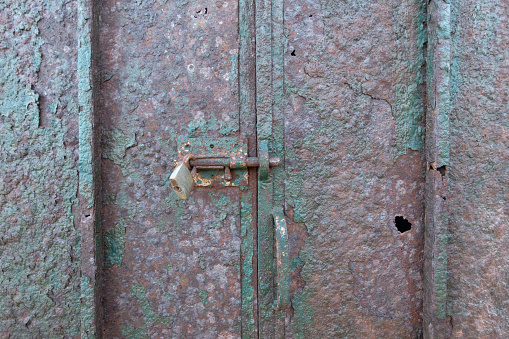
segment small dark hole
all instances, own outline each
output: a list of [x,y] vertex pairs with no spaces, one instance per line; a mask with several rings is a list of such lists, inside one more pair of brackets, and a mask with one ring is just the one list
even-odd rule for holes
[[214,145],[212,144],[211,143],[209,147],[212,149],[214,148]]
[[309,17],[313,17],[313,15],[309,15]]
[[444,166],[446,165],[442,166],[436,169],[441,173],[439,174],[443,175],[441,176],[444,177],[446,173],[446,166]]
[[403,233],[410,230],[412,225],[408,220],[401,216],[396,216],[395,219],[395,225],[399,232],[402,233]]
[[291,53],[292,56],[296,56],[295,51],[294,49]]
[[208,11],[206,7],[204,10],[204,14],[207,14]]

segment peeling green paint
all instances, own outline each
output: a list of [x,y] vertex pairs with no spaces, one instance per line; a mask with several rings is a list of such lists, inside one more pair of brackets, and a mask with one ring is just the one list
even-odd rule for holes
[[81,338],[92,339],[96,338],[95,326],[90,326],[94,323],[96,314],[95,305],[95,296],[94,287],[90,280],[86,275],[82,275],[80,284],[81,294],[80,298],[81,302],[81,308],[80,312],[81,320]]
[[229,197],[224,195],[220,193],[215,194],[209,193],[211,200],[212,205],[219,211],[218,215],[215,220],[215,223],[211,224],[211,228],[215,228],[214,229],[222,227],[225,219],[229,215],[235,214],[233,210],[233,205]]
[[242,321],[243,327],[242,338],[250,337],[254,331],[255,321],[254,317],[253,304],[256,297],[254,289],[252,285],[254,247],[253,240],[254,240],[252,227],[253,213],[252,206],[249,202],[249,195],[245,194],[241,202],[241,209],[240,213],[241,221],[241,254],[243,258],[241,262],[241,275],[242,279],[241,284],[241,289]]
[[115,128],[105,134],[105,138],[103,140],[103,149],[102,154],[103,158],[112,160],[115,164],[119,165],[123,165],[127,149],[135,145],[136,142],[135,137],[135,133],[124,133],[120,128]]
[[[0,31],[2,35],[0,61],[0,150],[0,298],[0,337],[74,336],[80,333],[80,282],[79,273],[80,263],[79,232],[74,225],[73,207],[77,206],[77,145],[70,143],[69,134],[74,132],[78,124],[77,115],[76,91],[72,80],[75,61],[56,47],[49,53],[48,48],[52,45],[45,29],[47,21],[45,15],[55,15],[55,27],[62,29],[62,14],[67,13],[71,19],[75,14],[64,11],[60,12],[64,2],[39,3],[17,0],[0,2]],[[41,78],[41,72],[54,77],[59,71],[62,75],[49,84],[47,76]],[[51,100],[46,107],[42,105],[42,96],[46,90],[51,93],[43,98]],[[41,116],[45,117],[47,124],[42,126]],[[65,40],[72,46],[73,40]],[[62,62],[55,60],[57,54]]]
[[292,300],[292,306],[295,310],[295,316],[292,322],[296,328],[295,334],[295,338],[300,339],[309,338],[312,334],[310,332],[315,313],[315,309],[309,301],[313,294],[311,289],[305,289],[303,292],[295,296]]
[[146,329],[143,327],[137,328],[133,326],[128,325],[124,325],[121,330],[121,334],[127,338],[138,339],[142,339],[149,338],[149,337],[146,333]]
[[206,307],[209,305],[208,298],[208,293],[205,289],[201,289],[199,292],[199,295],[201,299],[203,305]]

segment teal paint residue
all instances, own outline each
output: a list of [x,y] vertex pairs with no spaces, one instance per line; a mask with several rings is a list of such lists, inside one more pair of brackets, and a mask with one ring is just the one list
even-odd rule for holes
[[295,259],[291,261],[290,271],[295,271],[298,266],[303,265],[303,262],[300,257],[296,257]]
[[243,259],[241,263],[242,274],[241,289],[242,320],[245,327],[243,330],[243,337],[249,336],[254,330],[254,320],[253,303],[255,296],[254,289],[252,285],[253,263],[254,250],[253,243],[253,230],[252,226],[253,214],[252,206],[249,202],[249,194],[245,194],[241,201],[241,208],[240,212],[241,222],[241,252]]
[[315,312],[313,305],[309,302],[309,298],[311,297],[313,293],[309,288],[305,288],[303,292],[295,296],[292,300],[292,306],[295,311],[295,315],[293,320],[292,318],[292,322],[297,330],[294,335],[296,339],[302,339],[309,338],[311,334],[310,331],[311,325],[313,321]]
[[175,206],[175,217],[173,223],[176,231],[180,231],[182,223],[186,221],[191,220],[192,216],[188,213],[187,208],[187,204],[194,205],[195,201],[193,197],[189,197],[188,199],[183,200],[179,198],[173,193],[171,195],[171,199],[173,202],[172,206]]
[[223,227],[225,221],[228,215],[235,215],[233,208],[232,203],[229,197],[219,193],[215,194],[209,192],[209,196],[211,199],[211,203],[219,213],[212,223],[211,226],[212,229],[215,229]]
[[[451,14],[450,5],[440,6],[437,7],[437,3],[432,3],[433,9],[429,10],[437,17],[427,19],[430,21],[437,20],[436,26],[433,30],[429,31],[429,43],[427,59],[427,89],[429,112],[428,122],[429,128],[428,148],[432,154],[428,154],[428,161],[435,162],[437,168],[450,163],[449,145],[450,133],[449,118],[451,107],[451,60],[452,56],[451,45],[452,41],[451,36]],[[435,119],[431,118],[436,115]]]
[[199,295],[202,303],[206,308],[209,304],[208,299],[208,292],[206,290],[202,289],[199,291]]
[[165,291],[164,290],[163,295],[167,300],[170,300],[174,298],[175,297],[171,294]]
[[78,83],[79,124],[79,130],[78,134],[79,140],[79,163],[78,163],[80,187],[80,195],[88,201],[88,208],[93,207],[95,191],[94,189],[93,150],[93,112],[92,69],[92,46],[91,35],[88,26],[88,22],[91,18],[88,12],[89,9],[87,1],[81,0],[78,3],[78,56],[77,61]]
[[210,122],[203,119],[199,119],[201,120],[193,120],[188,124],[187,129],[187,133],[189,137],[198,136],[206,133],[209,129],[208,125]]
[[437,304],[436,312],[435,316],[439,319],[446,319],[447,303],[447,239],[448,234],[440,234],[438,238],[438,248],[439,248],[437,260],[437,269],[435,273],[435,283],[436,289],[435,289]]
[[172,325],[173,317],[169,316],[162,316],[160,315],[152,309],[146,295],[147,292],[145,287],[139,284],[135,284],[132,288],[131,295],[136,297],[139,303],[143,310],[144,318],[143,322],[141,326],[137,328],[132,326],[126,325],[122,326],[121,333],[127,337],[132,338],[149,338],[148,329],[155,324],[160,324],[164,325],[168,327]]
[[103,158],[109,159],[113,161],[116,165],[122,165],[126,154],[126,150],[131,147],[135,145],[136,141],[134,132],[126,133],[120,129],[115,128],[109,131],[109,133],[105,134],[103,150],[102,154]]
[[222,119],[218,121],[219,129],[219,133],[224,136],[235,135],[235,134],[239,129],[239,122],[236,118],[237,113],[235,112],[229,112],[231,113],[226,113],[226,119]]
[[106,230],[104,234],[104,249],[105,267],[108,268],[112,267],[114,265],[121,266],[125,250],[126,233],[125,226],[125,220],[119,220],[116,224],[114,228]]
[[[62,0],[45,3],[20,0],[7,0],[0,3],[3,21],[0,31],[9,36],[1,40],[0,67],[0,150],[0,273],[0,335],[16,338],[47,337],[72,337],[80,334],[80,315],[82,311],[80,297],[80,231],[74,224],[73,205],[77,204],[78,179],[77,156],[77,143],[69,143],[69,136],[78,124],[77,93],[72,80],[75,61],[71,56],[59,55],[59,47],[54,46],[54,55],[41,52],[51,44],[39,29],[42,13],[51,17],[58,14],[65,5]],[[38,92],[46,91],[57,98],[42,107]],[[50,81],[40,78],[38,72],[42,69],[50,73],[63,74]],[[59,21],[54,27],[67,33]],[[40,126],[43,113],[46,118],[46,126]],[[64,64],[52,63],[57,55]],[[69,28],[71,39],[74,28]],[[74,21],[72,12],[68,19]]]
[[94,287],[90,280],[86,275],[82,275],[80,285],[81,294],[80,298],[81,302],[81,338],[85,338],[90,339],[96,338],[95,327],[93,324],[95,319],[95,302]]
[[123,325],[121,329],[121,334],[127,338],[138,339],[142,339],[149,338],[149,337],[146,333],[146,329],[142,327],[140,328],[136,328],[132,326],[127,325]]

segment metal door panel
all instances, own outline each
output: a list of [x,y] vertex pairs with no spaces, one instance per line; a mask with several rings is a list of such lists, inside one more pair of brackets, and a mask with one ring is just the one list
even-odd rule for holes
[[197,187],[189,200],[179,200],[170,189],[168,179],[173,167],[173,158],[176,154],[178,137],[189,138],[235,136],[239,131],[239,109],[237,97],[237,1],[204,2],[198,1],[103,1],[100,11],[100,41],[102,69],[101,99],[103,134],[102,170],[103,188],[103,234],[105,258],[103,277],[104,337],[219,338],[239,337],[241,330],[241,275],[240,192],[238,188],[215,190]]
[[[424,194],[423,121],[425,107],[423,91],[423,25],[426,19],[423,5],[417,1],[399,2],[285,0],[285,24],[288,34],[285,56],[285,67],[287,103],[285,113],[286,200],[293,274],[291,295],[293,308],[286,331],[286,337],[344,338],[417,337],[421,331]],[[394,223],[398,215],[412,223],[410,232],[400,233]]]

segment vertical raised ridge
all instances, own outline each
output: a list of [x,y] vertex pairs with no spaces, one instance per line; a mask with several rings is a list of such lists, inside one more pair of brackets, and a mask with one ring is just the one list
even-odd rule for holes
[[97,64],[96,60],[97,42],[97,15],[95,0],[78,0],[78,92],[79,114],[79,162],[78,166],[79,176],[79,213],[78,217],[81,235],[81,301],[81,338],[95,338],[100,337],[101,318],[100,313],[100,281],[99,277],[101,262],[99,233],[100,229],[99,207],[100,201],[99,197],[100,187],[99,149],[97,141],[96,91],[97,87]]
[[[258,338],[257,303],[257,262],[256,258],[257,252],[256,242],[257,232],[257,186],[256,169],[250,168],[248,190],[241,190],[241,264],[242,268],[241,275],[242,332],[242,338]],[[248,156],[257,156],[255,97],[256,93],[256,88],[253,80],[255,76],[255,41],[254,0],[239,0],[239,77],[239,117],[240,135],[247,137],[248,147]]]
[[[285,47],[284,26],[284,4],[283,0],[272,0],[272,40],[271,44],[272,54],[272,90],[273,128],[272,133],[273,137],[271,151],[282,160],[280,167],[273,168],[273,180],[274,208],[281,211],[282,214],[284,210],[284,195],[285,189],[284,170],[285,151],[284,153],[285,137],[285,128],[284,105],[285,100],[284,85],[284,51]],[[276,310],[275,324],[276,338],[285,338],[285,326],[287,315],[287,309]],[[282,285],[288,287],[289,281],[278,281],[276,288],[279,289]],[[287,245],[283,250],[288,251]],[[284,214],[279,216],[285,218]],[[289,278],[285,275],[288,280]]]
[[[272,215],[273,197],[273,184],[272,175],[267,177],[259,169],[258,192],[258,283],[259,292],[258,296],[259,308],[259,337],[274,338],[274,314],[273,307],[275,282],[274,281],[275,272],[274,267],[274,228]],[[273,117],[272,112],[272,57],[271,48],[272,26],[271,22],[272,10],[272,0],[255,0],[256,56],[256,112],[257,140],[258,148],[265,147],[272,138]]]
[[443,0],[433,0],[428,5],[428,14],[427,23],[428,33],[427,88],[426,137],[425,152],[427,164],[426,177],[426,194],[425,201],[426,207],[425,230],[424,265],[424,286],[423,329],[425,338],[441,338],[450,336],[450,330],[447,319],[447,233],[448,219],[447,196],[447,186],[449,158],[449,121],[450,99],[451,57],[451,10],[449,1]]

